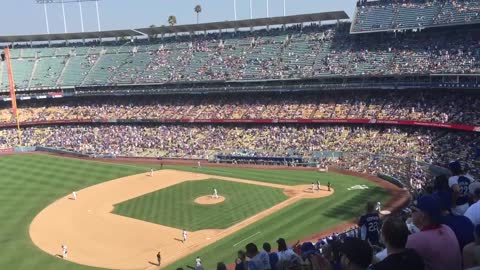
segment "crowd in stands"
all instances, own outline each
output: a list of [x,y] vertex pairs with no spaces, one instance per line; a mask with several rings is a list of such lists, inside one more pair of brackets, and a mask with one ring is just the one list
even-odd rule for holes
[[[465,30],[445,30],[441,33],[414,33],[398,35],[385,35],[380,39],[367,36],[353,36],[348,33],[349,24],[342,23],[337,25],[320,25],[296,26],[251,32],[232,32],[161,39],[149,44],[137,41],[115,46],[110,45],[90,47],[44,48],[22,48],[14,49],[12,64],[17,88],[93,85],[137,84],[154,83],[206,81],[281,79],[307,78],[330,75],[377,75],[451,73],[457,74],[474,73],[479,72],[478,49],[478,41],[475,34]],[[0,88],[7,90],[6,70],[4,67],[0,82]]]
[[[18,102],[19,110],[20,122],[62,120],[105,119],[265,119],[361,119],[410,120],[441,123],[455,123],[471,125],[480,125],[480,97],[474,93],[467,93],[460,91],[439,93],[434,91],[394,92],[338,92],[334,95],[329,92],[307,93],[259,94],[203,95],[202,96],[192,95],[124,97],[62,99],[45,101],[22,101]],[[10,104],[4,102],[0,108],[0,122],[15,121],[11,116]]]
[[[22,144],[26,146],[43,146],[68,149],[84,153],[91,153],[101,155],[199,158],[212,159],[215,154],[222,153],[230,154],[243,149],[254,151],[257,155],[274,156],[286,156],[293,152],[305,158],[314,158],[317,152],[327,151],[344,152],[343,156],[331,161],[337,166],[346,169],[374,174],[381,173],[397,177],[413,186],[418,181],[423,182],[425,174],[421,172],[422,162],[443,165],[454,159],[460,158],[473,175],[479,175],[478,165],[480,142],[480,135],[472,132],[452,132],[436,129],[397,127],[353,126],[253,125],[204,125],[200,124],[172,125],[153,124],[113,125],[93,125],[68,125],[39,127],[35,126],[22,129]],[[16,129],[0,129],[0,148],[7,148],[19,145]],[[418,174],[418,178],[409,178]],[[408,159],[413,162],[403,162]]]
[[366,32],[380,30],[414,29],[427,27],[457,24],[480,23],[480,3],[475,0],[445,0],[441,1],[429,0],[388,0],[372,1],[360,0],[357,4],[357,8],[355,14],[355,20],[351,30],[354,32]]
[[[357,227],[340,234],[336,233],[312,242],[308,241],[303,243],[299,241],[289,246],[284,238],[276,239],[277,247],[274,252],[269,242],[263,243],[261,250],[254,242],[246,244],[245,249],[239,250],[235,262],[235,270],[285,270],[290,269],[313,270],[331,270],[335,269],[346,270],[438,270],[442,269],[457,270],[480,270],[480,256],[478,252],[480,240],[480,183],[464,172],[459,162],[450,162],[448,173],[437,176],[422,193],[414,197],[408,208],[396,212],[383,211],[380,203],[367,202],[364,215],[359,216]],[[224,262],[219,264],[218,270],[226,269]]]

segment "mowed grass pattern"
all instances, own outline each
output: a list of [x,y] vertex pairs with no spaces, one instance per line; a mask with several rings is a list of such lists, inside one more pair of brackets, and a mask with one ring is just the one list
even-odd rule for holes
[[104,181],[138,173],[145,172],[145,168],[100,163],[61,158],[45,155],[20,155],[18,156],[6,156],[0,157],[0,216],[1,223],[0,228],[0,269],[50,269],[54,270],[73,269],[94,269],[92,268],[75,264],[55,258],[37,248],[31,241],[29,235],[29,226],[34,217],[44,208],[57,199],[72,192]]
[[[361,178],[333,173],[320,173],[313,171],[298,171],[236,168],[206,167],[199,169],[187,166],[176,166],[171,168],[188,171],[197,171],[201,173],[233,177],[289,185],[309,184],[314,181],[320,180],[322,185],[326,185],[329,180],[335,190],[333,195],[320,199],[304,199],[277,212],[199,251],[165,268],[171,270],[181,267],[193,266],[195,256],[200,256],[206,269],[214,269],[217,262],[221,261],[231,265],[235,260],[237,251],[244,248],[247,243],[254,241],[260,248],[264,242],[270,242],[273,248],[276,248],[276,239],[283,236],[290,244],[299,239],[305,238],[343,223],[357,218],[363,213],[367,201],[380,201],[384,203],[389,199],[388,194],[374,183]],[[366,185],[369,189],[357,190],[346,190],[355,185]]]
[[[188,231],[195,231],[205,229],[222,229],[227,228],[243,220],[275,205],[279,203],[287,198],[280,189],[248,184],[210,179],[212,180],[192,181],[188,181],[120,203],[115,206],[114,213],[150,222],[164,225],[181,229],[184,228]],[[225,201],[219,204],[213,205],[200,205],[193,202],[198,197],[213,194],[213,186],[218,190],[219,195],[226,197]]]
[[[41,155],[0,156],[0,218],[2,222],[0,228],[0,242],[1,248],[0,269],[47,269],[58,270],[71,269],[85,270],[94,268],[80,265],[58,259],[38,249],[31,241],[28,234],[29,226],[35,215],[55,200],[74,191],[102,182],[130,175],[147,172],[152,165],[111,164]],[[180,266],[192,265],[196,255],[201,256],[206,269],[215,269],[217,261],[223,261],[228,264],[234,262],[236,251],[246,245],[245,238],[256,235],[248,240],[260,245],[266,241],[273,243],[279,237],[285,237],[290,243],[359,216],[368,200],[385,202],[388,197],[386,193],[373,183],[360,178],[334,174],[324,174],[306,171],[295,171],[229,168],[206,168],[198,169],[186,166],[164,166],[167,168],[260,181],[290,185],[307,184],[319,179],[324,186],[327,181],[331,181],[335,192],[332,196],[313,200],[303,200],[277,212],[246,228],[201,250],[171,265],[165,269],[174,269]],[[348,187],[359,184],[367,185],[370,189],[346,191]],[[151,209],[152,205],[147,203],[142,208]],[[259,197],[253,202],[258,202]],[[237,211],[243,211],[242,207]]]

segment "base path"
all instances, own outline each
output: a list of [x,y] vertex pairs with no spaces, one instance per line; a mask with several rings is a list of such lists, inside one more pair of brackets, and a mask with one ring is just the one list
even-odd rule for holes
[[[29,231],[32,241],[40,248],[53,256],[60,257],[62,244],[68,245],[68,260],[81,264],[97,267],[120,269],[158,269],[152,264],[156,262],[155,256],[158,251],[162,251],[162,267],[172,263],[209,245],[285,207],[305,198],[320,198],[332,194],[334,190],[328,191],[323,185],[319,191],[312,191],[309,186],[289,186],[225,177],[171,170],[155,171],[153,178],[147,173],[121,178],[92,186],[77,192],[77,200],[73,200],[72,196],[68,195],[56,201],[42,211],[34,218]],[[282,189],[289,198],[276,205],[225,229],[188,232],[188,240],[182,244],[182,233],[181,229],[161,225],[113,214],[114,205],[185,181],[203,180],[212,178]]]

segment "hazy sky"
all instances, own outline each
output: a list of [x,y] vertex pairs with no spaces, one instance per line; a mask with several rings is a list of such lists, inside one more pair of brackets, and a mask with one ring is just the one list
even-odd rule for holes
[[[176,15],[178,24],[196,23],[196,17],[193,9],[196,4],[200,4],[203,10],[200,16],[200,22],[206,22],[230,20],[234,18],[233,4],[234,0],[100,0],[99,4],[102,30],[107,30],[146,27],[152,24],[158,25],[167,24],[168,15]],[[36,4],[36,0],[0,0],[2,4],[0,9],[2,13],[0,17],[0,35],[40,34],[47,32],[46,28],[43,5]],[[287,15],[343,10],[351,17],[357,0],[286,0]],[[49,24],[51,33],[64,32],[61,4],[50,4],[48,8]],[[67,21],[68,32],[81,32],[79,9],[78,3],[69,3],[65,5]],[[97,31],[95,2],[83,2],[83,12],[85,31]],[[249,0],[237,0],[237,14],[239,20],[249,18]],[[266,17],[266,0],[253,0],[254,17]],[[281,16],[283,12],[283,0],[269,0],[270,16]]]

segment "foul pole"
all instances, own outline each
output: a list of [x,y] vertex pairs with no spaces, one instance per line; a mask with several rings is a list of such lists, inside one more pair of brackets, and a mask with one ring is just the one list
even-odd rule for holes
[[11,100],[12,108],[12,115],[15,117],[17,126],[17,132],[19,144],[20,147],[22,144],[22,140],[20,127],[19,116],[17,108],[14,79],[12,68],[11,64],[10,51],[8,47],[7,46],[4,50],[6,65],[7,63],[7,71],[9,83],[10,96]]

